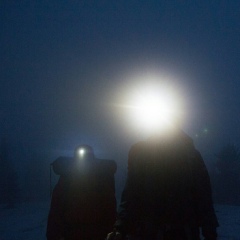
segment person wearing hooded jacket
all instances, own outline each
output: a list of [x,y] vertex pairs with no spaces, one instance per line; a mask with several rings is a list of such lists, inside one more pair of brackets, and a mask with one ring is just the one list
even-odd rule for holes
[[115,240],[124,239],[127,235],[129,239],[144,240],[200,240],[200,230],[205,240],[217,240],[217,233],[218,221],[214,211],[210,181],[208,172],[200,153],[195,148],[192,139],[180,129],[175,129],[164,134],[159,134],[150,138],[145,141],[139,142],[132,146],[129,152],[128,161],[128,174],[126,183],[123,191],[117,219],[112,232],[107,235],[107,240]]
[[116,219],[116,208],[115,189],[114,174],[116,171],[116,163],[112,160],[96,159],[94,155],[93,150],[89,145],[80,145],[75,149],[74,158],[59,157],[52,163],[53,169],[60,177],[53,191],[48,219],[46,235],[48,240],[104,240],[107,233],[111,230],[112,226]]

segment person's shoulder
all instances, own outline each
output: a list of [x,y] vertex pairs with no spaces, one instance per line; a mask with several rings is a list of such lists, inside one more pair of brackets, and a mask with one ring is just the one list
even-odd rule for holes
[[60,156],[51,163],[51,166],[55,174],[58,175],[62,176],[67,175],[72,167],[73,163],[73,158],[69,157],[66,157]]
[[131,146],[130,150],[131,149],[139,149],[140,147],[140,149],[144,147],[145,146],[146,146],[147,141],[139,141],[135,143]]
[[139,151],[145,148],[146,144],[146,142],[144,141],[140,141],[138,142],[133,144],[130,149],[129,152],[130,153],[138,152]]
[[146,153],[146,142],[144,141],[140,141],[132,145],[129,151],[128,156],[128,164],[135,162],[137,162],[141,161],[141,160]]

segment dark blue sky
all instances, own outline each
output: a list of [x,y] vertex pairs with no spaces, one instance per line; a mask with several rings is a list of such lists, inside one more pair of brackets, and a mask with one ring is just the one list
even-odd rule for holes
[[[122,84],[127,84],[126,74],[162,69],[180,77],[177,85],[184,89],[188,103],[189,117],[183,128],[191,135],[199,134],[199,138],[195,140],[201,151],[214,154],[221,144],[231,141],[239,144],[240,125],[239,98],[240,88],[239,78],[240,74],[240,0],[203,1],[120,1],[32,1],[0,1],[0,63],[0,115],[1,133],[9,136],[11,142],[28,152],[35,148],[42,148],[48,151],[63,149],[72,151],[76,144],[84,142],[93,145],[98,155],[105,157],[126,156],[130,146],[136,139],[137,134],[127,128],[122,116],[115,117],[114,95],[118,93]],[[203,131],[206,127],[209,131],[205,136]]]

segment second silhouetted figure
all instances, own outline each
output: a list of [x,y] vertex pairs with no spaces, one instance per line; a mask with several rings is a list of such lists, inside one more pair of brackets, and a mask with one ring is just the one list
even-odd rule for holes
[[118,215],[118,219],[114,227],[114,231],[108,235],[107,239],[122,239],[127,235],[129,239],[148,240],[200,240],[200,228],[206,240],[217,240],[216,228],[218,223],[214,210],[211,193],[210,179],[205,165],[199,152],[195,149],[191,138],[182,131],[178,129],[173,129],[152,137],[145,141],[139,142],[130,149],[128,161],[128,175],[125,187],[123,192]]
[[87,145],[81,145],[75,149],[75,153],[73,158],[60,157],[53,162],[53,170],[61,177],[54,189],[48,218],[47,233],[47,239],[50,240],[103,240],[112,227],[116,218],[116,207],[114,175],[116,171],[116,163],[111,160],[96,159],[92,148]]

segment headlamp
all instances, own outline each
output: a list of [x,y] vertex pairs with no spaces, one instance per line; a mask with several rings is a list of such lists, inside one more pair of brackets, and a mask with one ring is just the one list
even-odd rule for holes
[[81,147],[78,151],[78,155],[81,157],[83,157],[86,153],[86,149],[82,148]]
[[74,155],[75,159],[84,160],[84,162],[90,160],[94,158],[94,155],[93,150],[90,146],[86,145],[81,145],[75,148]]
[[178,125],[178,121],[180,114],[179,100],[174,97],[172,93],[162,88],[161,91],[157,91],[157,89],[143,89],[145,90],[138,93],[138,94],[134,95],[133,100],[131,104],[131,111],[132,119],[134,119],[134,125],[138,125],[142,130],[144,129],[151,132],[161,131],[166,129],[170,129],[175,126]]

